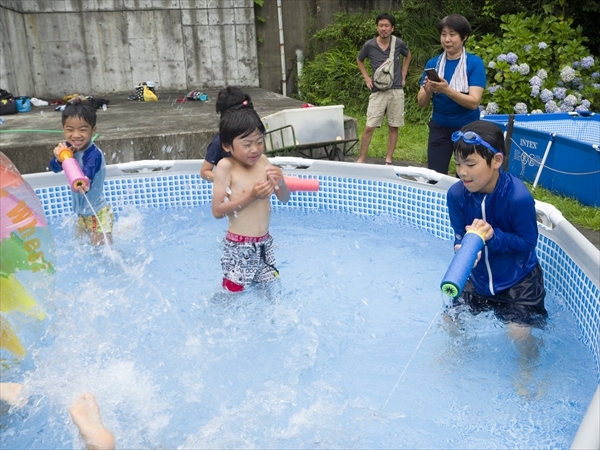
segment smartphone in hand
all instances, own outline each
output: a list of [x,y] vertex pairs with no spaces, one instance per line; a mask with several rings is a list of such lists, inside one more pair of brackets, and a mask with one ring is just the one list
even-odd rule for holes
[[425,69],[425,72],[428,78],[432,81],[436,82],[440,82],[441,80],[438,75],[435,69],[431,68],[429,69]]

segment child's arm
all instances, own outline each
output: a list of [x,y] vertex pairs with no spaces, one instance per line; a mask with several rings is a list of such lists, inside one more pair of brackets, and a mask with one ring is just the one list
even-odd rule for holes
[[54,157],[50,160],[49,167],[54,173],[58,173],[62,171],[62,164],[58,161],[58,157],[60,150],[66,147],[67,147],[66,142],[62,142],[58,144],[57,145],[53,150]]
[[230,200],[228,190],[230,190],[232,163],[226,159],[223,159],[218,163],[215,171],[212,202],[212,211],[215,218],[222,218],[241,210],[253,202],[257,200],[269,198],[272,194],[274,190],[271,181],[267,180],[256,183],[250,191],[245,195],[240,197],[233,201]]
[[290,192],[288,187],[285,183],[282,172],[281,168],[269,164],[266,168],[267,173],[267,177],[273,184],[275,190],[275,194],[280,201],[284,203],[287,203],[290,197]]
[[214,165],[206,160],[205,159],[201,167],[200,174],[201,178],[210,182],[212,182],[214,178],[214,173],[213,171]]

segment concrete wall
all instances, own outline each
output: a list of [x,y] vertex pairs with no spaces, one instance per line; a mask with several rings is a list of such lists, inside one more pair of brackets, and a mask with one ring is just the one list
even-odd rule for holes
[[135,85],[147,80],[156,81],[161,91],[183,91],[234,85],[252,87],[259,85],[254,12],[254,0],[0,0],[0,86],[16,95],[25,95],[43,98],[53,98],[76,92],[87,95],[132,92]]
[[401,9],[401,0],[282,0],[282,20],[285,54],[285,75],[282,74],[277,0],[265,0],[262,7],[249,0],[0,0],[0,86],[14,94],[43,98],[54,98],[73,93],[92,95],[133,92],[133,87],[142,81],[151,80],[159,83],[159,91],[184,91],[223,87],[229,85],[257,87],[282,94],[282,77],[286,80],[286,96],[296,91],[297,75],[296,50],[307,52],[314,32],[330,24],[336,12],[385,11]]

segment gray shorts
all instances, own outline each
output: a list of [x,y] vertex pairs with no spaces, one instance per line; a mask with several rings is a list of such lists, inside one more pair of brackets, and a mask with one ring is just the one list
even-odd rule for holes
[[227,233],[224,243],[224,251],[221,261],[225,287],[231,284],[226,281],[227,280],[240,287],[246,286],[252,283],[270,282],[280,275],[275,267],[275,260],[273,248],[273,239],[270,234],[260,237],[248,237]]

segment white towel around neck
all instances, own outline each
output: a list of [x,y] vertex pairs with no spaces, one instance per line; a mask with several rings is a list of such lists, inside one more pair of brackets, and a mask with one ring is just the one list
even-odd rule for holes
[[[467,73],[467,67],[466,60],[467,58],[465,48],[463,47],[461,56],[452,78],[449,83],[450,87],[462,93],[468,93],[469,89]],[[447,57],[447,53],[444,51],[438,60],[436,67],[436,71],[441,77],[445,78],[444,74]]]

